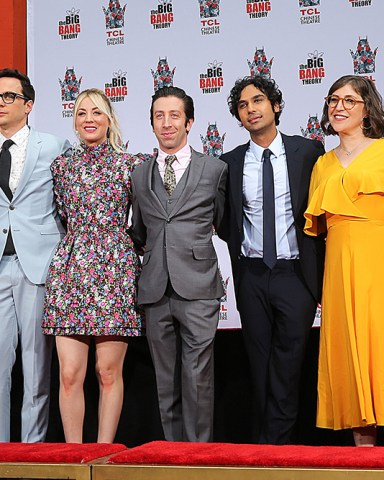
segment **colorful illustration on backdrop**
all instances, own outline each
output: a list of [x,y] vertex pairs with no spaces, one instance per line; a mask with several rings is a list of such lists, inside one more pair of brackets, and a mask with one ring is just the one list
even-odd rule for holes
[[79,93],[82,77],[79,79],[76,78],[74,67],[70,68],[66,67],[65,75],[63,80],[58,79],[60,84],[61,90],[61,94],[62,102],[75,101]]
[[260,48],[256,48],[253,61],[251,62],[247,60],[250,71],[250,76],[260,76],[264,78],[271,79],[271,69],[273,61],[273,57],[268,62],[264,49],[264,47]]
[[299,0],[299,6],[302,7],[311,7],[320,5],[320,0]]
[[317,114],[312,116],[310,114],[309,117],[307,124],[307,126],[304,130],[301,126],[302,137],[310,139],[313,140],[318,140],[322,142],[324,144],[325,140],[325,136],[323,131],[320,125]]
[[223,147],[224,139],[226,134],[224,133],[221,137],[217,127],[216,123],[209,123],[208,126],[206,135],[204,138],[201,134],[200,136],[203,146],[203,153],[215,157],[220,157],[223,152]]
[[166,57],[164,58],[159,58],[159,60],[156,71],[151,69],[152,74],[154,81],[154,89],[155,93],[158,89],[165,87],[173,86],[173,81],[174,73],[176,68],[175,66],[171,71]]
[[354,74],[357,75],[361,74],[364,75],[371,74],[375,72],[375,64],[376,54],[378,49],[377,46],[373,52],[367,38],[359,38],[357,48],[354,53],[351,49],[350,51],[353,61]]
[[220,12],[220,0],[213,1],[211,0],[198,0],[200,7],[200,18],[210,18],[219,16]]
[[124,18],[126,7],[127,6],[121,7],[119,0],[111,0],[106,9],[103,5],[103,10],[105,17],[106,25],[106,29],[109,30],[116,29],[124,27]]

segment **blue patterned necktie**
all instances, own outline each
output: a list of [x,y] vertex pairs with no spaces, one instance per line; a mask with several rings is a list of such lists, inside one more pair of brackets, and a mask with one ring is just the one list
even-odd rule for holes
[[270,158],[272,152],[268,149],[265,149],[263,153],[263,261],[271,270],[275,265],[277,260],[276,247],[275,213],[274,177],[273,170]]
[[165,159],[166,169],[165,167],[164,178],[164,186],[166,190],[169,195],[173,195],[172,194],[176,187],[176,177],[174,169],[172,165],[173,163],[177,158],[175,155],[168,155]]

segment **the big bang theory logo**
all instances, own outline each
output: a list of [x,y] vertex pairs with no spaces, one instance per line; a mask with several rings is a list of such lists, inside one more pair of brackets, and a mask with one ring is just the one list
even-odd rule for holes
[[314,84],[320,84],[325,76],[323,52],[319,52],[316,50],[312,53],[308,53],[308,57],[305,64],[300,64],[299,69],[299,77],[303,85]]
[[371,6],[372,2],[372,0],[348,0],[352,7],[360,7]]
[[361,75],[374,80],[371,74],[375,72],[375,64],[376,54],[378,49],[377,46],[373,52],[367,38],[359,38],[357,48],[355,52],[351,50],[350,51],[353,61],[354,75]]
[[128,94],[127,79],[127,72],[124,72],[121,70],[113,73],[113,76],[110,82],[106,83],[104,89],[106,95],[110,100],[112,102],[123,102]]
[[102,6],[105,17],[106,27],[106,34],[107,36],[106,41],[107,45],[113,45],[124,44],[124,34],[123,30],[124,24],[124,17],[126,8],[126,4],[122,7],[119,0],[110,0],[107,7]]
[[199,4],[200,11],[201,33],[203,35],[220,34],[220,23],[219,19],[220,9],[220,0],[198,0]]
[[172,0],[158,0],[158,4],[156,9],[150,11],[150,22],[154,29],[161,29],[170,28],[170,27],[174,20]]
[[63,117],[72,117],[73,113],[74,103],[80,91],[80,87],[82,79],[81,76],[78,80],[75,73],[74,67],[70,68],[66,67],[66,71],[63,80],[59,79],[61,90],[61,97],[63,109],[62,114]]
[[222,66],[222,62],[218,62],[215,60],[211,63],[209,63],[205,73],[200,73],[200,88],[203,94],[219,93],[224,84],[223,71]]
[[301,24],[307,24],[320,23],[320,0],[299,0],[300,16],[300,20]]
[[267,17],[269,12],[271,11],[271,7],[272,3],[271,1],[257,0],[246,0],[246,12],[249,16],[250,19],[257,18]]
[[81,30],[79,10],[72,8],[71,10],[67,10],[64,20],[60,20],[58,24],[58,33],[61,39],[62,40],[77,39],[79,34]]

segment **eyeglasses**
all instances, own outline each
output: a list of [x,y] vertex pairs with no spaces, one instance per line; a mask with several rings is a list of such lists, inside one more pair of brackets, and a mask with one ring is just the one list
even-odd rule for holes
[[8,92],[0,93],[0,96],[2,100],[5,104],[13,104],[16,98],[20,98],[26,101],[29,101],[30,99],[20,94],[13,92]]
[[338,105],[340,100],[342,101],[342,104],[345,110],[349,110],[353,109],[356,105],[358,103],[362,103],[362,104],[366,103],[362,100],[358,100],[351,96],[340,97],[336,95],[330,95],[326,97],[325,98],[326,103],[329,107],[334,108]]

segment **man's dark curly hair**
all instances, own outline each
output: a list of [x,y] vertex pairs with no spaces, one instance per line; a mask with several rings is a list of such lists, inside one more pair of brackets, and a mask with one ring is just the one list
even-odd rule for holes
[[237,80],[234,86],[231,90],[227,100],[230,112],[241,123],[238,111],[238,105],[242,90],[250,85],[254,85],[258,89],[265,94],[270,102],[273,109],[277,103],[280,107],[278,112],[275,112],[275,122],[276,126],[279,125],[279,119],[284,107],[284,102],[282,98],[282,93],[273,79],[267,79],[260,76],[248,76]]

